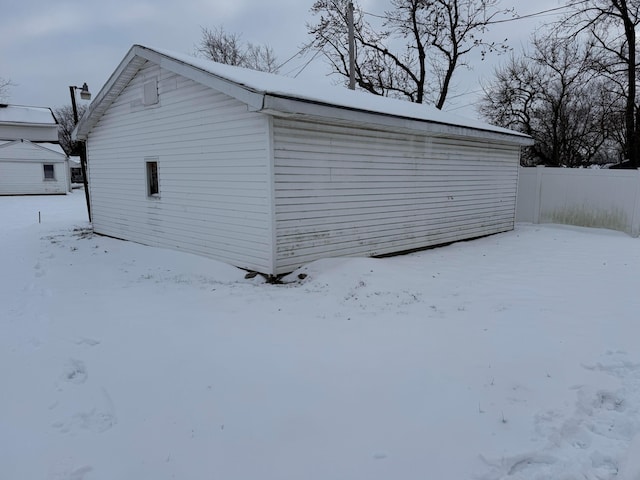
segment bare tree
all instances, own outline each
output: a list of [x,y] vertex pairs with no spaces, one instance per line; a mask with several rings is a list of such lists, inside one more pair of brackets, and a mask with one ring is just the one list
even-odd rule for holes
[[[468,67],[467,56],[472,50],[479,49],[484,57],[487,52],[504,51],[508,49],[505,42],[489,42],[483,38],[492,22],[499,16],[510,12],[498,8],[499,0],[390,0],[392,8],[379,17],[381,25],[378,30],[365,20],[365,14],[358,5],[354,6],[354,29],[356,44],[355,64],[356,84],[362,89],[374,94],[402,98],[418,103],[430,102],[440,109],[445,105],[455,71],[460,67]],[[350,0],[316,0],[311,9],[312,13],[320,17],[316,24],[308,25],[308,32],[313,38],[306,48],[322,51],[329,62],[334,72],[349,78],[349,64],[347,30],[347,6]]]
[[226,32],[222,27],[214,27],[212,30],[202,27],[202,39],[196,49],[196,53],[216,62],[262,71],[273,73],[278,73],[278,68],[277,59],[273,52],[272,48],[266,45],[256,45],[249,42],[243,42],[239,34]]
[[593,64],[596,59],[593,44],[584,44],[578,41],[566,41],[550,36],[532,38],[532,51],[517,58],[513,56],[506,65],[497,69],[493,82],[486,86],[480,109],[481,113],[491,122],[529,134],[537,142],[523,154],[523,163],[573,167],[605,162],[620,146],[615,137],[616,113],[620,110],[619,97],[609,88],[609,84],[593,71]]
[[[76,125],[74,118],[73,109],[71,105],[66,105],[61,107],[54,109],[54,114],[59,124],[58,131],[59,143],[68,155],[80,155],[81,143],[73,141],[71,135]],[[78,118],[82,117],[88,107],[81,104],[77,106],[78,110]]]
[[0,102],[5,102],[8,100],[10,87],[14,85],[11,81],[2,77],[0,77]]
[[638,65],[636,37],[636,29],[640,23],[640,0],[581,0],[567,2],[570,11],[557,25],[558,31],[565,32],[572,38],[584,38],[593,43],[600,53],[599,60],[593,67],[614,86],[618,87],[620,96],[624,99],[624,131],[625,154],[634,169],[640,166],[640,110],[637,97],[637,71]]

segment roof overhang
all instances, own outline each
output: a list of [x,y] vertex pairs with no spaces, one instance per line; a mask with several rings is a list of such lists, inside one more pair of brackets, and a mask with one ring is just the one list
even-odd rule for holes
[[[25,144],[34,150],[40,150],[47,153],[49,155],[55,155],[55,160],[52,156],[46,161],[58,162],[62,162],[69,158],[68,157],[60,145],[52,142],[44,142],[43,144],[24,139],[15,140],[4,142],[0,141],[0,149],[9,149],[14,145]],[[19,159],[20,162],[33,161],[43,161],[40,159]]]
[[30,122],[24,121],[26,122],[14,121],[0,121],[0,124],[4,126],[18,126],[22,127],[27,126],[39,127],[54,128],[58,128],[58,123],[42,123]]
[[86,140],[89,134],[101,117],[147,61],[154,63],[165,69],[232,97],[246,104],[249,110],[270,115],[314,119],[404,131],[409,130],[437,136],[464,137],[487,142],[495,142],[520,146],[533,145],[533,139],[525,134],[489,126],[485,128],[409,117],[337,104],[265,91],[229,79],[198,65],[199,61],[191,63],[183,55],[181,59],[164,52],[135,44],[129,51],[92,102],[73,132],[73,139]]
[[341,123],[402,132],[409,130],[415,132],[435,136],[457,138],[467,138],[492,143],[510,144],[516,146],[526,146],[533,145],[534,141],[531,137],[517,132],[505,133],[450,124],[442,122],[420,120],[412,118],[385,114],[360,109],[350,108],[275,95],[265,94],[262,108],[257,111],[275,116],[281,116],[337,121]]
[[90,105],[74,130],[72,137],[78,140],[86,140],[89,133],[101,117],[147,61],[157,64],[163,68],[224,93],[245,103],[253,110],[261,108],[263,94],[250,89],[160,52],[138,45],[134,45],[124,58]]

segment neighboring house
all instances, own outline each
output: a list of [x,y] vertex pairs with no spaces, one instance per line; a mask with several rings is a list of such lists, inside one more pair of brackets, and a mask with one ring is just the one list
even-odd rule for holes
[[55,194],[65,194],[71,187],[69,175],[68,158],[58,142],[58,124],[51,110],[46,108],[0,104],[0,195]]
[[150,245],[183,250],[270,275],[280,275],[322,257],[384,255],[506,231],[514,226],[520,148],[533,142],[526,135],[444,113],[426,106],[225,65],[184,55],[134,45],[86,111],[75,132],[78,139],[87,140],[91,206],[95,232]]
[[72,184],[83,184],[83,179],[82,170],[80,161],[81,161],[79,156],[69,156],[69,163],[70,179]]

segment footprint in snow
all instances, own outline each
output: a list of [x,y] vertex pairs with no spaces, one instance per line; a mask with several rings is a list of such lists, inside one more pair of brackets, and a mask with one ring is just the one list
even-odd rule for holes
[[92,467],[88,466],[82,466],[84,467],[77,468],[70,472],[67,478],[69,480],[84,480],[89,473],[93,470]]
[[102,402],[97,406],[88,411],[75,413],[65,421],[57,421],[51,426],[61,433],[68,433],[78,429],[88,430],[94,433],[102,433],[112,428],[117,422],[114,405],[107,391],[103,387],[102,392]]
[[53,480],[86,480],[91,477],[87,476],[94,470],[91,466],[86,465],[84,466],[74,468],[70,467],[54,467],[54,471],[52,471],[50,478]]
[[606,352],[598,363],[583,365],[586,370],[605,373],[620,380],[619,388],[612,390],[600,388],[596,380],[591,384],[578,385],[570,388],[576,391],[575,409],[567,414],[559,412],[549,412],[535,416],[536,431],[548,439],[548,445],[539,451],[495,460],[484,460],[490,470],[482,479],[569,478],[594,478],[611,479],[616,478],[640,480],[640,406],[640,363],[632,361],[625,352]]
[[77,384],[81,384],[86,382],[88,376],[85,364],[80,360],[74,359],[70,359],[67,363],[63,372],[62,376],[62,380],[69,383]]
[[100,341],[95,339],[82,337],[74,342],[78,345],[84,345],[92,347],[100,344]]

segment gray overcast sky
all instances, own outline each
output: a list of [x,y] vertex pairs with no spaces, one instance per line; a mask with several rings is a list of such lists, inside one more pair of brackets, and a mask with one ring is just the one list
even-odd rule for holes
[[[315,21],[309,10],[314,0],[114,0],[23,0],[4,4],[0,21],[0,77],[10,80],[16,85],[10,88],[9,103],[55,108],[70,103],[68,86],[87,82],[93,94],[98,92],[131,46],[136,43],[183,53],[193,53],[200,38],[201,26],[209,28],[222,25],[226,31],[241,34],[243,40],[272,46],[280,63],[294,55],[308,38],[305,23]],[[475,115],[471,106],[476,99],[480,81],[489,78],[494,65],[502,61],[504,57],[491,56],[489,60],[471,59],[473,71],[460,70],[454,80],[455,88],[445,108],[469,116]],[[492,27],[486,38],[499,40],[507,37],[515,52],[519,52],[536,26],[552,20],[551,15],[504,23]],[[515,7],[520,16],[563,5],[560,0],[541,0],[531,1],[503,0],[504,8]],[[327,75],[330,69],[319,56],[299,77]],[[364,10],[373,13],[381,13],[389,6],[386,0],[360,0]],[[280,73],[294,75],[308,61],[295,58]],[[327,83],[335,83],[337,78],[327,77]]]

